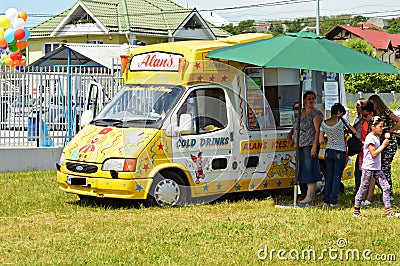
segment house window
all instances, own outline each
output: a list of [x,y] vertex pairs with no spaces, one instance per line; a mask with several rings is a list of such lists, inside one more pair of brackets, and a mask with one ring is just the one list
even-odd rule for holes
[[86,43],[91,44],[103,44],[104,43],[103,40],[87,40]]
[[54,50],[60,46],[60,45],[57,41],[57,43],[55,42],[53,43],[45,43],[44,46],[44,54],[46,54]]

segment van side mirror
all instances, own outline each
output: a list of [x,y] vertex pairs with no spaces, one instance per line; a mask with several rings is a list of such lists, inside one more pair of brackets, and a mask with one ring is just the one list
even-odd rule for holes
[[81,127],[82,127],[90,123],[93,119],[93,111],[91,110],[87,110],[83,111],[83,112],[81,116],[81,124],[80,122]]
[[191,133],[193,132],[193,128],[192,117],[190,114],[181,114],[179,120],[179,132],[182,133]]

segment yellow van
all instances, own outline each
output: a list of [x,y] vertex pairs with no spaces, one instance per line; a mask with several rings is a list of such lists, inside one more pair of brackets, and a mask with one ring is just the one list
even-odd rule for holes
[[[134,49],[129,54],[124,72],[125,85],[93,120],[90,111],[83,115],[90,122],[66,145],[58,164],[57,181],[61,190],[83,197],[99,197],[144,200],[157,205],[181,205],[203,196],[214,199],[226,193],[286,188],[294,187],[295,181],[295,149],[285,141],[294,119],[293,104],[298,101],[300,85],[299,70],[287,69],[264,69],[238,62],[210,60],[207,56],[211,50],[272,36],[264,34],[245,34],[215,41],[187,41],[150,45]],[[307,82],[302,82],[304,89],[316,89],[319,106],[324,111],[323,82],[338,82],[336,73],[309,72]],[[351,177],[353,172],[350,162],[343,173],[345,178]],[[338,96],[345,90],[339,85]],[[323,156],[321,158],[321,168],[324,173]]]

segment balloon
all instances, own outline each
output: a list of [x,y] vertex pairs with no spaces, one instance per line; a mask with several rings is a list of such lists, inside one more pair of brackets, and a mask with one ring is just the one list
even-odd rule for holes
[[19,11],[18,14],[18,18],[22,18],[25,22],[27,19],[27,15],[25,11]]
[[17,53],[15,52],[11,52],[13,53],[9,53],[11,54],[9,55],[12,60],[17,60]]
[[6,29],[10,27],[11,23],[9,19],[6,15],[1,15],[0,18],[0,26],[4,29]]
[[22,29],[17,29],[14,34],[14,38],[17,40],[22,40],[25,36],[25,31]]
[[7,42],[3,36],[0,36],[0,47],[4,47],[7,46]]
[[9,48],[10,52],[14,52],[18,51],[18,49],[14,44],[13,46],[9,44],[8,50]]
[[9,19],[11,23],[18,17],[18,13],[17,9],[13,8],[8,8],[5,13],[6,15]]
[[4,61],[7,66],[11,66],[13,62],[14,61],[10,58],[6,58]]
[[16,30],[19,29],[23,29],[25,26],[25,21],[21,18],[16,18],[12,24],[14,29]]
[[16,44],[16,48],[19,48],[17,49],[22,50],[26,48],[28,44],[28,42],[26,41],[18,41]]
[[17,56],[16,54],[16,59],[19,60],[21,60],[23,56],[21,52],[16,52]]
[[14,39],[14,34],[15,30],[11,28],[9,28],[4,32],[4,36],[5,40],[9,43],[13,41]]
[[4,31],[5,31],[3,27],[0,26],[0,36],[3,36],[4,38]]
[[21,40],[24,41],[28,40],[28,39],[30,36],[30,31],[25,27],[24,29],[25,33],[25,37]]

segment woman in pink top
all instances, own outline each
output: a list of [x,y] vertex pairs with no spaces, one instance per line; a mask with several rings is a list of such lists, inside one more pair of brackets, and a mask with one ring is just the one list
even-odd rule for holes
[[393,217],[399,217],[400,213],[392,212],[390,198],[390,186],[386,177],[381,168],[381,153],[389,144],[390,135],[386,137],[384,141],[380,145],[380,137],[383,131],[383,120],[378,116],[374,116],[370,123],[371,132],[365,138],[363,151],[362,174],[361,185],[355,197],[355,205],[353,215],[358,218],[366,218],[360,212],[360,207],[363,195],[368,189],[370,182],[373,176],[378,181],[383,191],[383,202],[386,209],[386,217],[390,218]]

